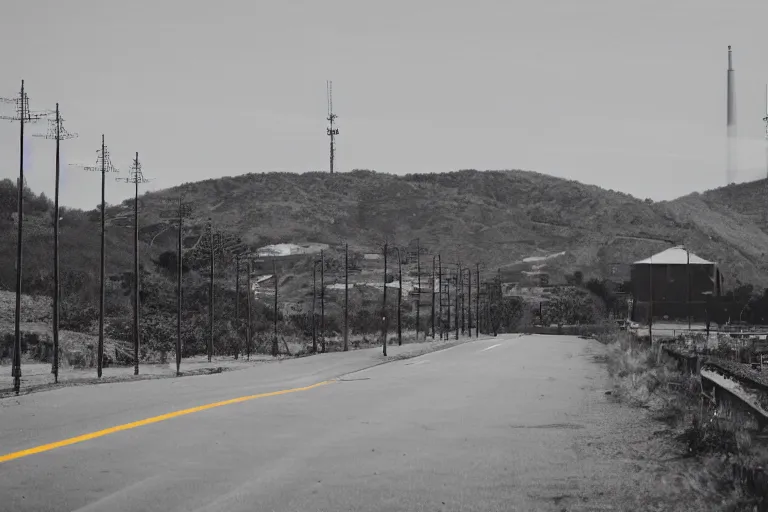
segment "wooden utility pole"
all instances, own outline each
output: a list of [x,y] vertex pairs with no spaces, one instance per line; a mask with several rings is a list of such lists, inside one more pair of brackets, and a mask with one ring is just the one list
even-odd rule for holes
[[476,266],[476,288],[477,286],[476,293],[476,338],[479,338],[480,320],[480,308],[479,304],[480,292],[480,283],[479,266],[479,262]]
[[386,297],[387,293],[387,259],[388,245],[386,242],[384,245],[384,278],[383,280],[384,284],[383,295],[382,314],[383,346],[383,355],[386,356],[387,354],[387,333],[388,329],[387,320],[387,311],[386,307],[387,303]]
[[316,304],[316,273],[317,265],[318,261],[313,258],[313,291],[312,314],[312,329],[313,353],[317,353],[317,333]]
[[55,152],[55,185],[53,221],[54,237],[54,252],[53,256],[54,276],[53,307],[52,315],[53,319],[52,331],[53,337],[53,359],[51,372],[54,376],[54,382],[58,383],[59,357],[60,290],[59,255],[59,232],[60,210],[59,206],[60,180],[60,141],[76,138],[77,134],[68,132],[63,126],[63,119],[60,114],[58,103],[56,103],[55,118],[48,121],[48,134],[35,134],[34,136],[56,141]]
[[325,289],[324,284],[324,253],[321,249],[321,293],[320,291],[321,299],[321,333],[320,331],[321,339],[321,346],[322,354],[326,352],[325,326],[324,303],[324,293]]
[[247,262],[247,294],[247,316],[246,337],[246,341],[247,359],[250,360],[251,346],[251,314],[252,307],[251,302],[252,290],[251,281],[252,265],[250,257]]
[[180,194],[179,199],[179,207],[177,251],[177,328],[176,351],[175,357],[176,361],[176,375],[180,376],[180,365],[182,357],[181,328],[182,302],[182,279],[183,265],[182,261],[183,225],[183,206],[182,197]]
[[140,312],[140,300],[139,285],[140,281],[139,252],[139,235],[138,212],[139,208],[138,195],[139,184],[149,182],[143,174],[141,165],[138,158],[138,153],[137,151],[130,172],[129,177],[124,179],[117,178],[117,181],[121,181],[133,184],[135,193],[134,198],[134,259],[133,313],[134,364],[134,375],[138,375],[139,371],[139,364],[140,330],[139,324]]
[[276,263],[273,258],[273,275],[275,284],[274,295],[274,335],[272,347],[272,356],[276,358],[279,352],[278,341],[278,277],[276,269]]
[[236,265],[236,285],[235,308],[236,318],[235,325],[236,343],[234,349],[234,358],[238,360],[238,355],[240,347],[240,336],[241,332],[240,315],[240,301],[239,303],[240,295],[240,256],[238,253],[235,257]]
[[456,286],[455,290],[456,296],[455,326],[455,339],[458,340],[459,338],[460,322],[460,311],[461,279],[461,267],[459,263],[457,267],[456,280]]
[[[419,339],[420,315],[420,307],[421,287],[420,256],[420,241],[417,237],[417,289],[416,312],[416,343]],[[426,334],[425,337],[426,340]]]
[[432,290],[431,297],[431,336],[434,341],[435,335],[435,256],[433,256],[432,274],[431,285]]
[[446,279],[447,303],[447,319],[445,333],[445,337],[447,341],[450,337],[451,325],[451,315],[450,308],[451,304],[450,299],[450,271],[448,271]]
[[183,220],[190,216],[192,210],[190,203],[183,202],[183,194],[180,194],[177,200],[174,200],[175,204],[175,208],[160,212],[160,218],[168,219],[172,219],[172,222],[178,222],[177,241],[177,258],[176,262],[177,282],[176,297],[177,301],[176,344],[175,342],[176,375],[180,376],[180,367],[183,351],[181,331],[182,305],[183,298],[182,294],[183,258]]
[[687,246],[686,249],[687,261],[686,265],[687,281],[687,309],[688,323],[688,327],[689,333],[691,330],[691,286],[690,263],[690,253]]
[[345,244],[345,296],[344,319],[344,341],[343,350],[348,352],[348,293],[349,289],[348,276],[348,244]]
[[444,331],[443,308],[443,285],[444,287],[441,260],[441,256],[442,255],[438,254],[438,286],[439,304],[438,313],[439,319],[438,324],[440,328],[440,340],[442,340]]
[[207,352],[208,362],[211,362],[213,353],[214,337],[214,269],[214,255],[215,247],[213,226],[212,222],[212,218],[209,218],[209,225],[210,231],[209,235],[210,251],[210,270],[209,293],[209,327],[210,333],[208,343]]
[[[103,334],[104,328],[104,306],[105,284],[105,180],[107,172],[118,172],[111,164],[109,152],[105,143],[104,135],[102,135],[102,141],[100,150],[98,151],[97,166],[83,166],[83,170],[101,173],[101,241],[100,276],[100,300],[99,337],[97,353],[97,376],[101,378],[102,372],[104,338]],[[134,350],[134,357],[136,362],[138,359],[138,355],[136,350]]]
[[467,321],[468,335],[471,339],[472,333],[472,301],[471,292],[472,288],[471,277],[472,276],[471,267],[467,268],[468,281],[467,292],[468,290],[467,305]]
[[402,346],[401,314],[402,294],[402,260],[400,251],[399,247],[396,247],[398,258],[398,295],[397,318],[398,342],[398,346]]

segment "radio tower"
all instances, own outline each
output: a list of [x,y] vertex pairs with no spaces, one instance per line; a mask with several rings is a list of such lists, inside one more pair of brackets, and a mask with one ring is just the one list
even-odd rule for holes
[[334,171],[335,151],[335,136],[339,135],[339,131],[338,128],[334,128],[334,121],[338,116],[333,113],[332,92],[332,81],[327,81],[327,92],[328,114],[327,120],[329,121],[330,125],[327,129],[327,134],[330,138],[330,172],[332,175]]
[[736,135],[734,87],[734,72],[732,64],[732,52],[730,44],[728,50],[727,90],[727,154],[726,185],[733,183],[735,179],[736,169]]
[[54,285],[53,308],[53,355],[52,372],[54,376],[54,382],[58,382],[59,356],[59,330],[60,296],[59,259],[59,222],[60,218],[59,209],[60,155],[60,141],[76,138],[77,134],[68,132],[63,126],[63,119],[60,114],[59,106],[57,102],[54,119],[49,119],[47,134],[35,134],[34,136],[56,141],[55,164],[55,191],[53,229],[54,227]]
[[29,100],[24,88],[24,82],[22,79],[20,93],[17,98],[2,98],[2,103],[15,103],[16,111],[15,115],[0,116],[0,119],[20,122],[20,160],[17,203],[18,219],[16,266],[16,291],[15,314],[15,333],[12,366],[12,376],[14,380],[14,391],[17,396],[20,390],[21,376],[21,341],[20,324],[21,302],[22,262],[23,218],[24,166],[24,125],[41,119],[45,115],[31,113],[29,107]]
[[768,177],[768,85],[767,83],[766,88],[765,116],[763,118],[765,125],[766,149],[766,177]]
[[130,169],[128,178],[116,178],[116,180],[134,184],[135,188],[134,213],[134,268],[133,327],[134,349],[134,375],[139,375],[139,349],[140,341],[139,318],[140,309],[139,286],[139,266],[138,249],[139,235],[138,212],[139,208],[138,203],[138,194],[139,184],[148,182],[149,180],[144,178],[141,165],[138,158],[138,152],[136,152],[134,160]]

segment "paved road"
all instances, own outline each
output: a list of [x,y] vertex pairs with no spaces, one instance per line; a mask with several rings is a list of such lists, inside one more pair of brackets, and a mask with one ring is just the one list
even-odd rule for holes
[[[0,511],[273,511],[565,510],[596,509],[595,496],[588,496],[596,480],[622,476],[627,468],[599,467],[583,452],[586,441],[611,428],[610,406],[604,397],[605,371],[591,360],[598,343],[573,337],[507,335],[468,343],[416,358],[380,365],[340,377],[338,381],[311,389],[221,406],[0,463]],[[372,364],[370,354],[363,351],[317,356],[218,375],[69,388],[0,401],[0,455],[186,408],[241,396],[311,385]]]

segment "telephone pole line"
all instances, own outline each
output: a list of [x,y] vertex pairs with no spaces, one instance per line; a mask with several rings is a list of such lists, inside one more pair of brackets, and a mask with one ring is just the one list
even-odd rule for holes
[[387,354],[387,331],[388,333],[387,310],[386,308],[387,304],[386,298],[387,292],[387,260],[388,244],[385,242],[383,250],[384,258],[384,275],[383,302],[382,306],[383,350],[383,355],[386,356]]
[[15,317],[15,332],[12,367],[12,375],[14,379],[14,391],[18,395],[20,390],[21,376],[21,336],[20,329],[21,307],[22,259],[23,227],[23,202],[24,178],[24,124],[34,122],[42,118],[43,114],[31,113],[29,107],[29,100],[24,87],[24,81],[22,79],[20,93],[17,99],[2,98],[3,103],[14,103],[16,107],[16,114],[8,116],[0,116],[0,120],[19,121],[20,127],[20,135],[19,172],[17,208],[18,216],[16,265],[16,294]]
[[325,251],[321,250],[321,289],[320,293],[321,299],[321,329],[320,333],[321,337],[321,348],[322,354],[326,352],[325,324],[325,304],[324,297],[325,293],[324,278],[324,252]]
[[183,267],[183,220],[191,216],[192,210],[191,203],[183,201],[184,195],[180,193],[178,199],[173,201],[176,203],[176,208],[172,210],[160,211],[160,218],[164,218],[171,219],[171,222],[178,222],[177,243],[177,259],[176,263],[177,279],[177,327],[176,350],[176,375],[180,376],[180,367],[182,356],[181,326],[183,291],[182,285]]
[[82,166],[83,169],[90,172],[97,172],[101,173],[101,243],[100,269],[100,296],[99,337],[97,355],[97,375],[100,379],[102,375],[103,360],[104,330],[105,278],[105,210],[106,206],[105,199],[105,188],[106,172],[119,172],[111,163],[109,151],[105,143],[105,136],[102,134],[101,148],[97,152],[97,162],[95,166]]
[[345,298],[344,321],[344,343],[343,350],[348,352],[348,294],[349,290],[348,273],[348,243],[345,243]]
[[[416,343],[419,339],[420,315],[421,300],[420,300],[422,291],[421,290],[421,282],[420,259],[420,241],[417,237],[417,292],[416,315]],[[425,337],[426,340],[426,334]]]
[[279,351],[278,340],[278,278],[275,259],[273,258],[272,262],[273,264],[273,275],[275,283],[274,294],[274,337],[272,347],[272,356],[277,357]]
[[139,209],[138,196],[139,184],[145,183],[150,181],[143,176],[142,167],[139,161],[138,152],[136,152],[132,165],[130,169],[128,178],[116,178],[116,181],[121,181],[133,184],[135,188],[134,207],[134,272],[133,295],[133,330],[134,352],[134,375],[139,375],[139,357],[140,335],[139,321],[140,313],[140,296],[139,292],[140,280],[139,249],[139,226],[138,215]]
[[56,141],[55,156],[55,184],[53,221],[54,237],[54,281],[53,304],[53,324],[52,328],[53,338],[53,353],[52,372],[54,376],[54,382],[58,383],[59,357],[59,332],[60,298],[59,253],[59,222],[60,218],[59,207],[60,175],[60,141],[76,138],[78,134],[69,132],[63,128],[63,119],[60,114],[59,106],[57,102],[54,119],[48,119],[48,134],[36,134],[32,136]]
[[431,289],[431,336],[434,341],[435,335],[435,264],[436,258],[433,254],[432,270]]
[[334,128],[334,123],[338,116],[333,113],[332,86],[332,81],[327,81],[327,92],[328,114],[327,120],[331,123],[327,129],[327,134],[330,138],[330,173],[334,174],[335,152],[335,137],[340,134],[338,128]]

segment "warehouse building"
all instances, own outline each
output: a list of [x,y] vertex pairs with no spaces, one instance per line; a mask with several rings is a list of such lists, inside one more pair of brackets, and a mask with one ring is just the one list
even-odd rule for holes
[[[653,319],[666,319],[672,321],[682,321],[687,320],[689,313],[693,321],[706,321],[708,305],[713,297],[720,297],[722,278],[717,263],[705,260],[689,251],[683,246],[677,246],[653,255],[648,258],[634,262],[631,267],[631,277],[633,301],[632,320],[646,323],[649,318],[649,310],[652,309]],[[652,297],[652,308],[650,301]]]

